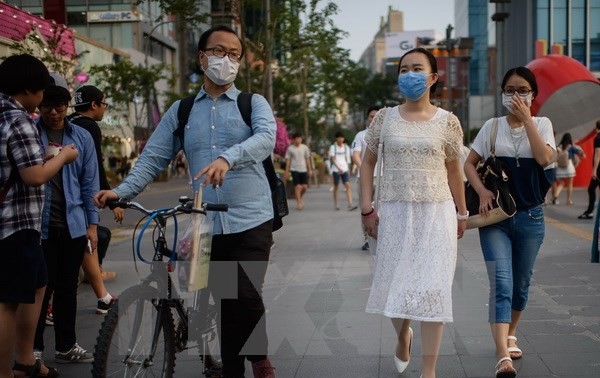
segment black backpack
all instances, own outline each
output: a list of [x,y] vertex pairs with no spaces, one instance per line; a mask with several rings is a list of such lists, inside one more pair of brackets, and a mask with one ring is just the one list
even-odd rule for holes
[[[283,225],[282,218],[289,214],[285,186],[282,180],[277,177],[271,157],[269,155],[262,163],[271,191],[274,215],[273,222],[273,231],[280,229]],[[184,132],[196,96],[190,96],[181,100],[179,106],[177,114],[178,120],[178,127],[172,134],[179,138],[182,150],[184,147]],[[252,107],[251,102],[253,93],[247,92],[241,92],[237,98],[237,105],[244,122],[251,128],[251,119]]]

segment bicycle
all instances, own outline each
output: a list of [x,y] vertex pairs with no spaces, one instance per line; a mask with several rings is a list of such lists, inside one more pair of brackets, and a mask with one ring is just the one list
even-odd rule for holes
[[[192,199],[186,197],[179,197],[180,204],[172,208],[157,210],[148,210],[137,202],[116,201],[106,204],[111,208],[117,207],[135,209],[144,214],[133,232],[132,245],[140,260],[144,261],[140,252],[141,236],[152,220],[155,225],[153,236],[154,255],[151,261],[150,274],[142,279],[140,283],[125,290],[107,313],[101,326],[97,340],[92,368],[92,377],[99,378],[116,376],[123,377],[143,377],[147,376],[169,378],[174,375],[176,354],[198,346],[201,350],[200,358],[203,364],[203,374],[207,377],[216,378],[221,377],[222,364],[210,354],[211,344],[217,343],[217,315],[215,305],[209,303],[209,293],[207,289],[194,293],[193,303],[191,307],[184,307],[184,303],[173,284],[171,276],[175,259],[176,235],[172,250],[167,247],[167,219],[173,218],[176,232],[177,226],[176,215],[198,213],[206,216],[206,211],[227,211],[227,205],[215,204],[202,204],[201,208],[192,208]],[[137,227],[146,219],[146,221],[135,243]],[[190,335],[197,335],[198,339],[190,341]],[[164,257],[169,257],[168,261],[164,262]]]

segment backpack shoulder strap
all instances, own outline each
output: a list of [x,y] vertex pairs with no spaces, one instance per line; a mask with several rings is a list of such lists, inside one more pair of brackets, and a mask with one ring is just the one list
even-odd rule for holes
[[253,92],[241,92],[237,98],[237,105],[241,115],[243,119],[247,126],[251,127],[252,101]]
[[184,147],[184,134],[185,126],[187,125],[190,113],[193,106],[196,95],[184,98],[181,100],[177,111],[178,125],[173,134],[175,136],[179,138],[182,150]]

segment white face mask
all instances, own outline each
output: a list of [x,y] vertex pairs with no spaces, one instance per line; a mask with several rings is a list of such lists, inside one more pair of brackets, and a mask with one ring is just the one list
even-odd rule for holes
[[239,63],[230,60],[227,56],[223,57],[211,56],[207,56],[208,60],[208,67],[203,70],[207,77],[213,82],[218,85],[225,85],[233,82],[237,75],[239,67]]
[[[507,109],[510,113],[514,113],[513,110],[512,97],[514,96],[508,96],[503,93],[502,94],[502,102],[503,106],[507,108]],[[532,101],[532,95],[530,92],[528,95],[524,97],[520,97],[525,103],[528,107],[531,107]],[[516,97],[519,94],[515,94]]]

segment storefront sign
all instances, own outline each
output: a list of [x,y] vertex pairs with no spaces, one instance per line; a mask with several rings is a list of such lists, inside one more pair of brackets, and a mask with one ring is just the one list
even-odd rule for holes
[[132,11],[94,11],[87,13],[87,21],[90,23],[115,22],[134,22],[142,20],[142,16],[136,12]]
[[386,33],[385,36],[386,58],[398,58],[408,51],[418,46],[417,39],[426,39],[433,40],[435,37],[435,30],[421,30],[418,31]]

